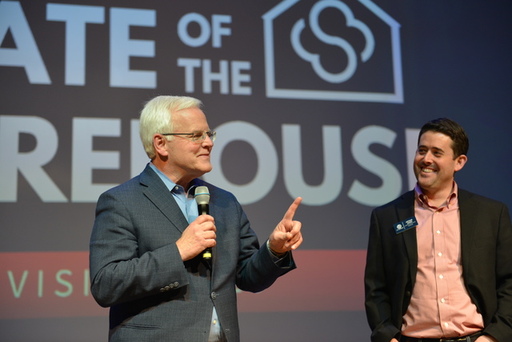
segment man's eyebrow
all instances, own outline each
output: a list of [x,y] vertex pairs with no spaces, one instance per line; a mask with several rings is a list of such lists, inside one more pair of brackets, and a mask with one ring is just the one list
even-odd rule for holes
[[425,145],[420,145],[419,144],[418,149],[428,149],[441,152],[445,152],[444,151],[442,148],[438,147],[429,147]]

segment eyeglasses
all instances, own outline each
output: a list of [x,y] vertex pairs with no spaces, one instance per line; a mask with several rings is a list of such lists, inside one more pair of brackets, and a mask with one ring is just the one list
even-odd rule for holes
[[214,131],[194,131],[196,132],[184,133],[161,133],[161,135],[166,136],[188,136],[187,139],[194,142],[204,141],[207,135],[212,141],[215,141],[216,137],[216,132]]

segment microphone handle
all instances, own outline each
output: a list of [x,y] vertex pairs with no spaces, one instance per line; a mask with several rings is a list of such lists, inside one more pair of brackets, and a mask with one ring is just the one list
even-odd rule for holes
[[[205,215],[209,214],[209,205],[204,203],[198,205],[199,213],[199,215]],[[211,260],[212,256],[212,250],[211,248],[207,248],[203,251],[202,257],[206,260]]]
[[203,258],[203,259],[207,260],[211,260],[212,256],[212,249],[210,248],[206,248],[203,252],[202,256]]
[[202,203],[204,204],[198,204],[198,209],[199,215],[208,215],[209,213],[209,205],[206,203]]

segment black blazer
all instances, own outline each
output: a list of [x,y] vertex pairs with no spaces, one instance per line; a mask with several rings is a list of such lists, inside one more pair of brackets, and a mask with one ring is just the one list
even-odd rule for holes
[[[512,228],[508,208],[502,203],[459,189],[458,198],[460,211],[462,264],[464,283],[472,300],[483,317],[485,326],[484,332],[503,342],[512,341]],[[390,203],[374,209],[371,216],[370,231],[365,274],[365,305],[368,322],[372,330],[371,342],[388,342],[401,330],[402,318],[409,304],[416,277],[418,257],[417,250],[416,229],[411,229],[399,234],[395,234],[394,224],[414,216],[414,191],[409,191]]]

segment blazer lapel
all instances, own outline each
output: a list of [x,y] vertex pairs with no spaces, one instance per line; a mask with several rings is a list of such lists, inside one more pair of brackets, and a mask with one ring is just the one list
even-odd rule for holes
[[140,184],[144,187],[143,192],[146,197],[154,204],[171,223],[175,228],[181,232],[188,226],[188,222],[181,211],[178,205],[165,185],[154,171],[148,165],[140,176]]
[[460,220],[461,242],[461,250],[463,269],[469,269],[470,259],[473,254],[469,251],[472,251],[472,244],[474,240],[474,229],[470,229],[474,224],[477,221],[473,214],[477,212],[473,206],[470,196],[470,193],[463,190],[459,189],[458,197],[459,209]]
[[[418,259],[417,250],[417,243],[416,228],[412,228],[400,234],[402,236],[408,257],[409,263],[409,269],[412,277],[411,281],[414,286],[415,275],[416,275]],[[397,215],[400,222],[414,216],[414,191],[411,191],[404,194],[401,199],[397,204]]]

